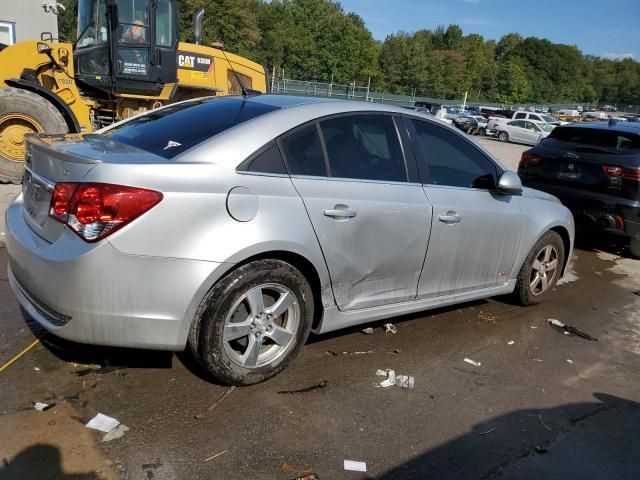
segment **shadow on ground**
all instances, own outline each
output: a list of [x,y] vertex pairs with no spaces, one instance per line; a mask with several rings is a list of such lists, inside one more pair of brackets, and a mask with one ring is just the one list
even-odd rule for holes
[[640,421],[640,403],[601,393],[593,393],[598,402],[561,405],[555,408],[518,410],[475,425],[471,431],[392,469],[377,477],[378,480],[449,479],[550,479],[575,480],[600,479],[640,479],[640,435],[636,432]]
[[103,477],[94,472],[68,474],[62,470],[61,459],[61,455],[58,448],[50,445],[42,444],[36,444],[24,450],[14,457],[10,462],[5,458],[2,459],[3,464],[0,468],[0,478],[7,480],[23,480],[27,479],[50,480],[99,480]]

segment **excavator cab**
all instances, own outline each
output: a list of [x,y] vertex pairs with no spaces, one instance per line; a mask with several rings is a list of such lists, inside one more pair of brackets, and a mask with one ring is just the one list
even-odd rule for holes
[[111,97],[121,94],[157,96],[165,83],[175,83],[177,79],[178,17],[176,0],[78,0],[78,36],[74,51],[74,59],[77,83],[82,89],[91,91],[97,96]]

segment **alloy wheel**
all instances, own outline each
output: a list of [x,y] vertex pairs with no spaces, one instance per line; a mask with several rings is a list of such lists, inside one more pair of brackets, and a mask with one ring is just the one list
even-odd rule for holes
[[536,296],[546,292],[555,279],[558,271],[558,260],[559,256],[558,251],[553,245],[546,245],[539,251],[534,260],[531,271],[529,286],[532,294]]

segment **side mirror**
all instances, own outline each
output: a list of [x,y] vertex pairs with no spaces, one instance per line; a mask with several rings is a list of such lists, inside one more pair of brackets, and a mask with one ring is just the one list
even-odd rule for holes
[[49,55],[50,54],[52,50],[50,46],[47,43],[39,42],[37,44],[37,49],[38,53],[45,54]]
[[511,195],[522,195],[522,184],[519,176],[515,172],[506,170],[500,177],[498,183],[497,189],[499,193]]

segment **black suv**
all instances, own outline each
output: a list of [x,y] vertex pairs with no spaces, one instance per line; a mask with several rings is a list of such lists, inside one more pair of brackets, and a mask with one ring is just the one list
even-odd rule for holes
[[557,127],[538,145],[522,154],[518,172],[524,185],[556,195],[573,213],[576,223],[627,236],[631,239],[631,254],[640,258],[640,124],[612,120],[607,123],[579,123]]

